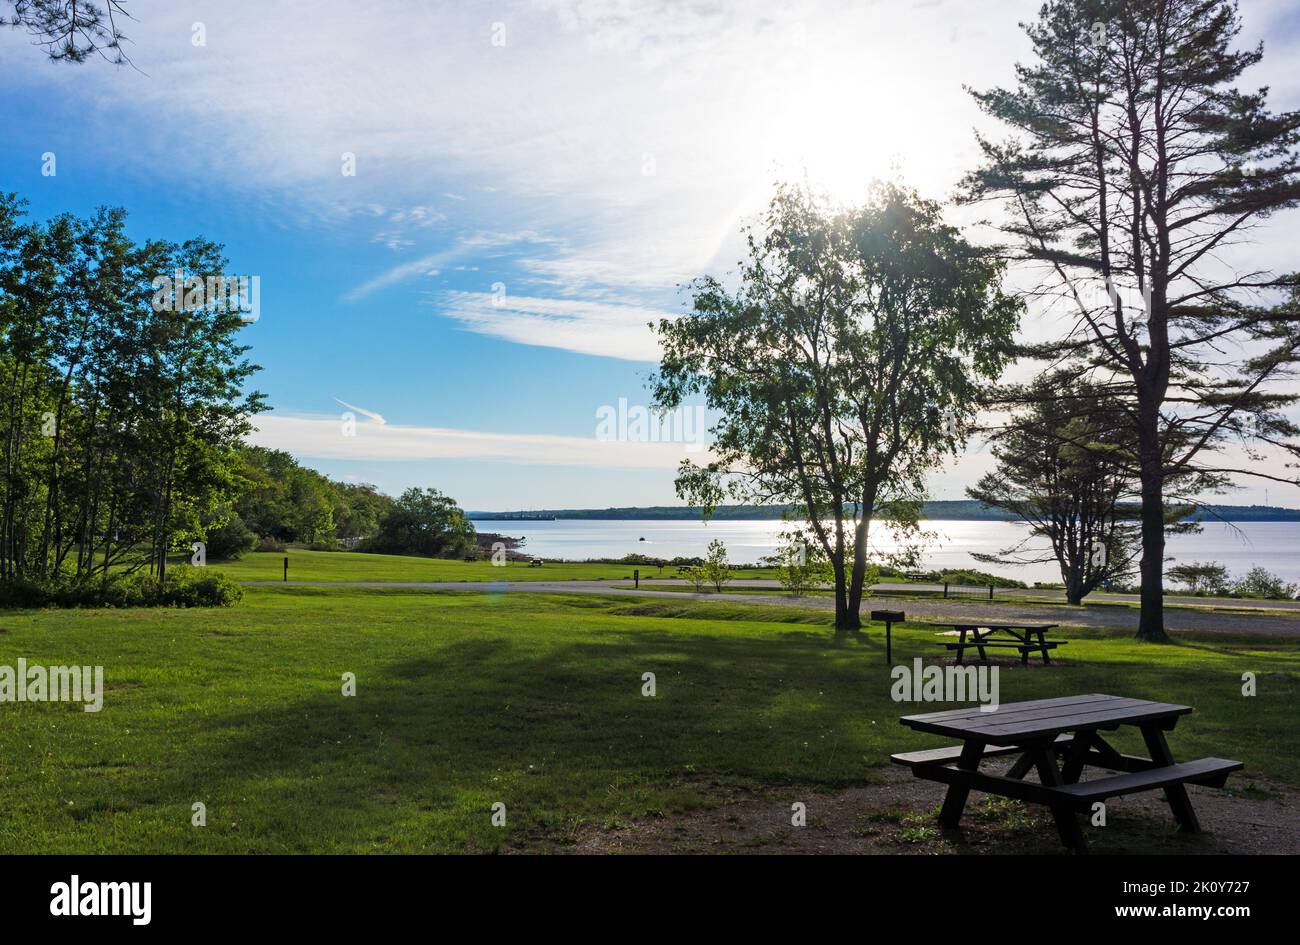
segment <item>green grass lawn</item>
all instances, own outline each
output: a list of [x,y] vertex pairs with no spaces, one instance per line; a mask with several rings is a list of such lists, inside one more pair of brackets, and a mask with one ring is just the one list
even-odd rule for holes
[[[496,567],[489,561],[471,562],[403,556],[291,549],[284,552],[253,552],[231,562],[212,562],[210,566],[240,581],[282,579],[284,558],[289,558],[289,579],[301,581],[470,581],[474,582],[540,580],[632,580],[634,569],[639,569],[643,578],[676,576],[676,568],[666,567],[661,572],[652,566],[619,564],[549,563],[534,568],[525,562],[511,562]],[[738,572],[737,579],[771,577],[773,573],[765,568]],[[177,562],[188,561],[183,557],[177,557]]]
[[[543,849],[570,841],[583,825],[658,816],[712,802],[719,784],[763,790],[799,785],[832,788],[864,783],[893,751],[938,743],[898,726],[897,717],[933,707],[891,702],[879,631],[836,642],[824,614],[742,604],[502,593],[276,587],[251,589],[239,607],[216,610],[0,612],[0,663],[103,664],[107,678],[103,710],[95,715],[70,704],[0,703],[0,852],[249,852],[484,851],[503,848]],[[1300,726],[1296,725],[1300,654],[1293,642],[1218,638],[1162,646],[1140,645],[1124,634],[1077,630],[1059,666],[1001,671],[1001,701],[1100,691],[1187,703],[1197,708],[1170,737],[1176,755],[1241,758],[1251,775],[1300,780]],[[933,631],[905,626],[894,631],[894,662],[935,656]],[[1240,676],[1245,670],[1259,674],[1259,696],[1242,698]],[[490,807],[499,800],[507,805],[507,827],[490,826]],[[207,804],[207,827],[191,827],[191,804]],[[646,671],[657,674],[657,696],[639,694]],[[356,697],[339,693],[344,672],[356,673]]]

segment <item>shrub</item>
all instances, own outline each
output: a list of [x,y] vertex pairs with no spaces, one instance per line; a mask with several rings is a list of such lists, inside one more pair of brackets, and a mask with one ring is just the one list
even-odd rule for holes
[[1225,566],[1216,562],[1193,562],[1172,567],[1167,572],[1167,576],[1172,580],[1187,587],[1189,592],[1195,596],[1204,593],[1217,594],[1229,590],[1228,570]]
[[219,527],[209,529],[205,541],[208,557],[213,560],[237,560],[246,552],[253,550],[259,544],[257,535],[249,529],[238,515],[233,515],[228,521]]
[[[881,575],[880,568],[877,564],[868,562],[865,567],[863,581],[862,593],[864,598],[870,598],[873,594],[875,585],[880,582]],[[851,582],[851,573],[848,580]]]
[[1022,581],[972,569],[943,569],[938,574],[938,581],[960,586],[976,586],[987,587],[991,585],[1000,588],[1026,588],[1026,584]]
[[52,591],[50,585],[26,577],[16,577],[0,584],[0,605],[7,608],[26,609],[44,606],[49,602]]
[[787,532],[782,534],[782,542],[776,554],[763,559],[763,563],[777,570],[777,577],[784,590],[793,596],[803,596],[810,590],[831,580],[831,566],[819,547],[808,541],[803,535],[793,532]]
[[78,583],[43,583],[31,580],[17,579],[0,584],[0,606],[19,608],[54,607],[206,607],[231,606],[242,599],[243,591],[240,585],[219,571],[181,565],[173,568],[162,583],[146,572],[113,575],[106,581],[102,579]]
[[243,598],[243,590],[239,584],[218,570],[180,566],[169,571],[166,579],[157,592],[157,605],[184,607],[209,607],[232,606]]
[[257,543],[256,550],[260,552],[283,552],[286,548],[285,544],[272,536],[263,536]]
[[1272,599],[1291,599],[1296,597],[1297,585],[1284,582],[1281,578],[1262,567],[1257,566],[1250,569],[1245,576],[1236,581],[1232,588],[1234,594],[1245,597]]

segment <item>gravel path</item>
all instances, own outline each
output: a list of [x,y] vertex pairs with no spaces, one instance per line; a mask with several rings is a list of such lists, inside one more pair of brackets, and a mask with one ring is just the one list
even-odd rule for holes
[[[647,598],[792,606],[831,611],[835,602],[828,596],[793,598],[788,596],[745,593],[698,594],[654,589],[644,586],[639,590],[611,587],[608,581],[410,582],[245,581],[246,586],[336,586],[416,589],[500,593],[537,593],[590,594],[614,597]],[[1010,622],[1039,621],[1067,626],[1137,629],[1138,611],[1127,606],[1074,608],[1064,604],[975,603],[956,600],[881,600],[882,606],[904,610],[909,617],[938,622],[960,620],[1000,620]],[[1168,607],[1165,611],[1165,626],[1172,631],[1196,631],[1214,633],[1300,637],[1300,615],[1230,614]],[[864,611],[871,607],[871,600],[864,602]]]

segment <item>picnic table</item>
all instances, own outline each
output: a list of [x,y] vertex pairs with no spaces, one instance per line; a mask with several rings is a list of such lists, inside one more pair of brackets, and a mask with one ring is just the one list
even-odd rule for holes
[[962,623],[936,623],[931,626],[951,628],[959,633],[959,640],[955,642],[942,642],[938,644],[956,652],[956,663],[961,664],[967,649],[976,648],[982,661],[987,659],[986,649],[1004,647],[1020,650],[1022,664],[1028,665],[1029,654],[1034,651],[1041,653],[1044,664],[1050,663],[1049,651],[1069,641],[1047,641],[1044,634],[1060,626],[1056,624],[1044,624],[978,623],[966,622]]
[[[915,777],[948,784],[948,791],[938,819],[942,827],[957,827],[971,789],[1047,806],[1053,814],[1062,842],[1074,852],[1083,853],[1087,847],[1075,813],[1090,810],[1098,800],[1162,788],[1179,829],[1198,833],[1199,824],[1185,787],[1188,783],[1222,788],[1229,774],[1242,768],[1242,762],[1215,758],[1176,763],[1164,736],[1192,707],[1103,694],[1090,694],[1005,704],[992,711],[966,708],[902,717],[900,723],[919,731],[959,738],[962,745],[893,755],[892,761],[910,767]],[[1142,734],[1149,757],[1122,754],[1107,743],[1099,732],[1135,725]],[[979,771],[984,758],[1020,755],[1004,776]],[[1121,773],[1081,782],[1083,771],[1090,766]],[[1038,784],[1024,780],[1032,768],[1038,773]]]

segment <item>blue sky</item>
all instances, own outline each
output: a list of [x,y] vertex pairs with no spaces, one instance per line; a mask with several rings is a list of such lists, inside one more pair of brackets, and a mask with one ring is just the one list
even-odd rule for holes
[[[258,442],[289,449],[310,466],[392,490],[434,484],[471,509],[673,503],[672,470],[685,453],[681,444],[609,443],[594,438],[601,405],[644,403],[656,348],[644,322],[682,309],[677,285],[701,273],[726,273],[739,255],[739,223],[761,207],[777,177],[807,176],[838,199],[854,199],[875,176],[896,175],[934,197],[945,197],[974,156],[972,128],[983,123],[960,87],[1005,82],[1025,46],[1015,24],[1032,16],[1038,2],[954,3],[682,3],[659,0],[438,4],[376,2],[358,14],[350,4],[130,2],[133,69],[49,64],[20,34],[0,30],[0,188],[21,193],[37,218],[109,204],[125,206],[136,236],[181,239],[198,233],[226,244],[232,271],[261,277],[261,318],[246,329],[274,413],[259,420]],[[1284,3],[1244,0],[1247,32],[1270,46],[1256,81],[1273,85],[1276,107],[1298,107],[1296,16]],[[979,447],[934,479],[934,494],[953,499],[988,466]],[[355,436],[343,436],[339,400],[384,417],[382,426],[360,414]],[[56,155],[56,176],[40,173],[46,152]],[[355,155],[356,176],[342,174],[346,154]],[[1232,500],[1262,499],[1262,490],[1248,489]]]

